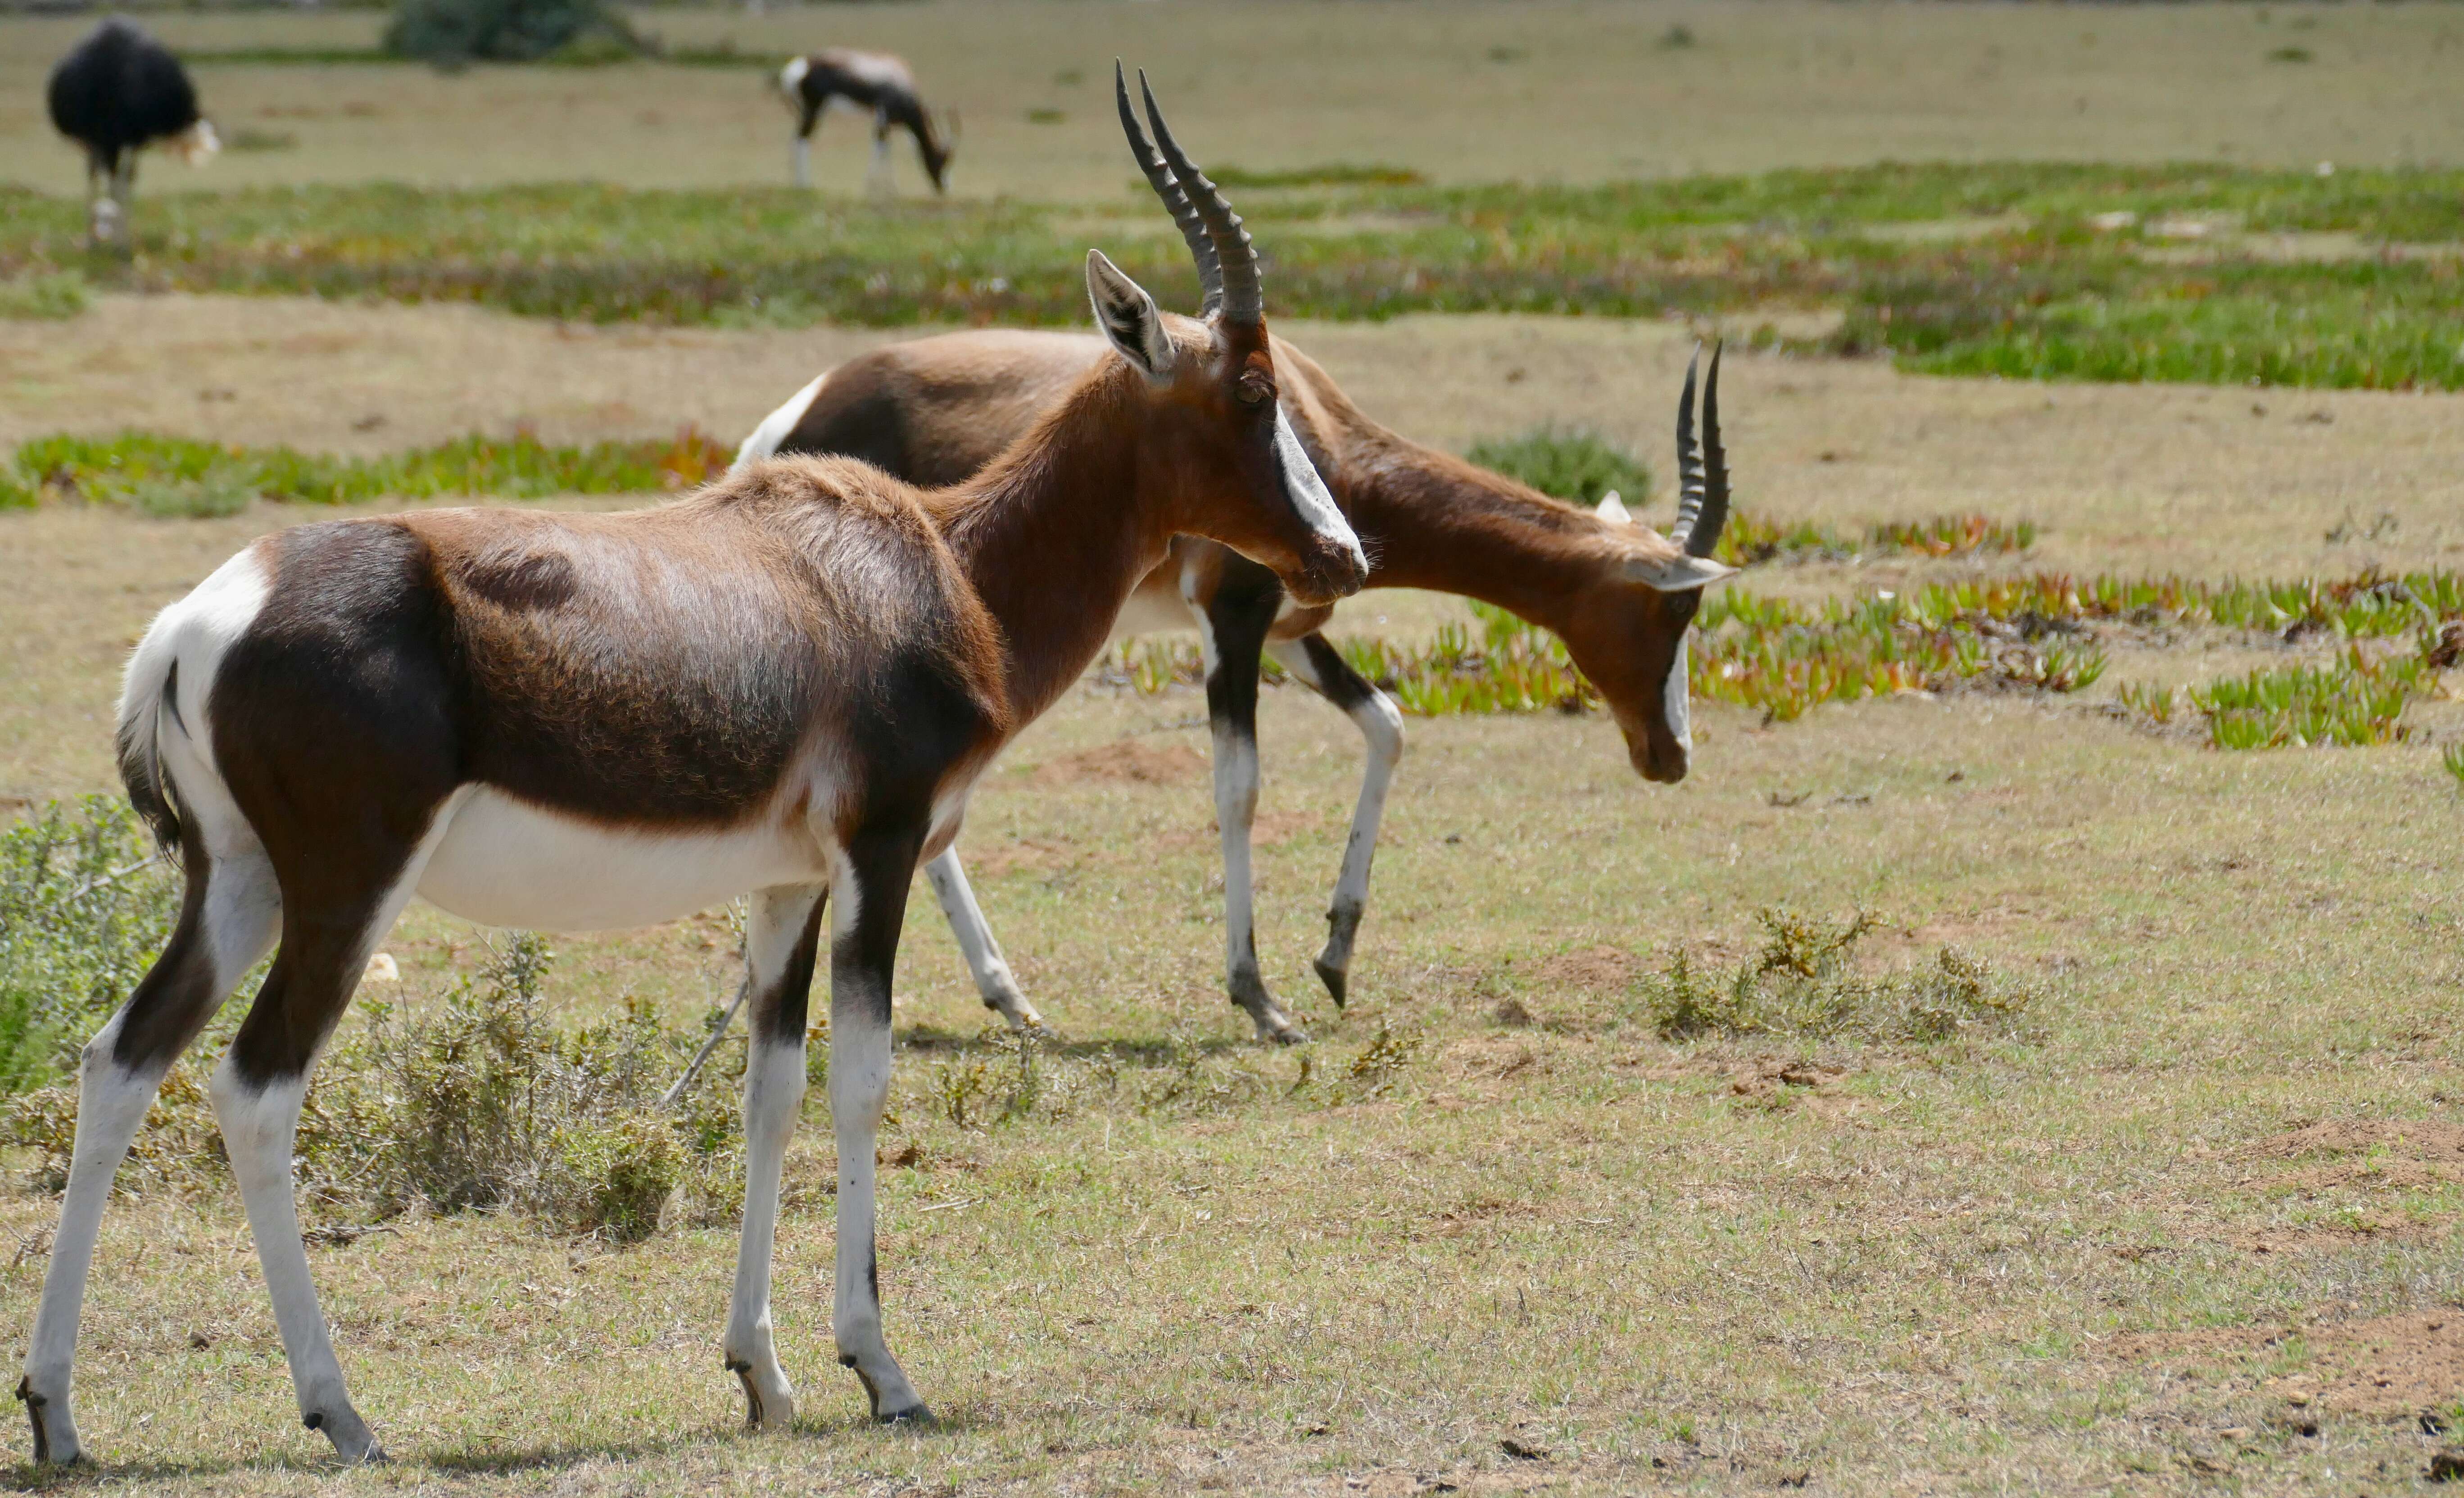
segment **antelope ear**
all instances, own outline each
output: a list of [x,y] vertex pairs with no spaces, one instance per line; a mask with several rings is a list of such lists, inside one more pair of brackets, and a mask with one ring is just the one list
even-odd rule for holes
[[1089,249],[1087,265],[1090,299],[1099,324],[1115,350],[1158,383],[1170,379],[1174,364],[1174,347],[1161,322],[1161,315],[1153,297],[1099,251]]
[[1602,520],[1612,524],[1623,525],[1631,523],[1631,516],[1623,504],[1619,493],[1615,490],[1609,490],[1598,502],[1594,513]]
[[1696,590],[1734,575],[1738,569],[1711,559],[1681,553],[1667,558],[1632,558],[1626,562],[1625,575],[1629,581],[1637,582],[1664,593]]

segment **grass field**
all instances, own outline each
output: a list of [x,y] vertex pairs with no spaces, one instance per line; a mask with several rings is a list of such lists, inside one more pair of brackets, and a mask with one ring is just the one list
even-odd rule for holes
[[[1520,179],[1571,182],[1901,160],[2222,161],[2276,166],[2464,165],[2464,110],[2450,81],[2464,19],[2444,6],[2209,6],[2066,11],[1816,4],[1539,3],[1503,7],[1455,0],[1271,1],[1230,8],[1094,0],[925,0],[922,4],[645,12],[644,25],[680,46],[735,46],[770,59],[829,44],[887,47],[911,58],[930,98],[960,108],[966,132],[953,190],[974,198],[1109,199],[1128,181],[1111,127],[1106,71],[1114,55],[1151,69],[1181,132],[1214,163],[1287,170],[1336,160],[1392,163],[1453,184]],[[393,180],[441,186],[583,179],[670,187],[784,183],[786,121],[759,71],[642,67],[603,75],[494,69],[445,78],[418,67],[205,66],[199,86],[225,126],[292,139],[290,147],[228,154],[204,176],[152,166],[150,187]],[[0,33],[0,180],[74,191],[79,165],[40,119],[35,80],[85,22],[10,18]],[[367,47],[381,16],[164,15],[162,33],[190,49]],[[821,179],[856,190],[868,142],[843,119],[823,126]],[[923,189],[911,154],[900,167],[910,194]]]
[[[26,104],[41,65],[83,22],[0,20],[0,813],[116,787],[108,744],[119,664],[152,612],[268,528],[479,491],[622,506],[690,475],[817,370],[878,342],[976,319],[1083,321],[1070,268],[1097,242],[1187,302],[1166,227],[1128,187],[1095,71],[1115,51],[1153,65],[1190,143],[1253,172],[1386,162],[1428,181],[1244,186],[1279,320],[1375,416],[1455,452],[1549,428],[1592,431],[1647,463],[1669,515],[1668,408],[1698,329],[1731,333],[1723,404],[1740,506],[1770,526],[1850,538],[1949,516],[2029,534],[2025,547],[1785,554],[1732,582],[1706,625],[1943,611],[1993,650],[2093,650],[2103,672],[2080,691],[2019,690],[1998,675],[1788,714],[1701,700],[1694,775],[1674,789],[1639,783],[1604,716],[1549,712],[1415,716],[1345,1012],[1309,973],[1359,768],[1353,729],[1301,692],[1265,694],[1259,910],[1267,978],[1320,1040],[1266,1052],[1226,1002],[1201,695],[1088,684],[1029,731],[979,792],[965,843],[979,892],[1026,988],[1066,1038],[1024,1054],[994,1036],[930,900],[915,902],[898,977],[899,1080],[884,1145],[882,1274],[891,1338],[943,1423],[879,1432],[827,1353],[832,1157],[818,1089],[790,1165],[776,1306],[803,1423],[755,1439],[717,1355],[734,1230],[696,1210],[638,1244],[507,1212],[390,1215],[349,1188],[312,1201],[316,1269],[346,1371],[397,1464],[340,1474],[297,1421],[244,1219],[187,1102],[108,1219],[88,1305],[78,1410],[100,1474],[0,1470],[12,1487],[161,1493],[843,1491],[2393,1493],[2417,1489],[2464,1412],[2464,669],[2410,671],[2431,642],[2378,577],[2464,572],[2456,11],[2442,7],[1155,6],[923,4],[648,16],[678,47],[871,41],[903,49],[969,111],[957,200],[886,209],[770,188],[784,127],[751,67],[486,70],[211,62],[198,71],[226,125],[292,137],[195,176],[150,166],[129,271],[75,252],[75,168]],[[721,910],[653,930],[556,941],[544,1015],[567,1028],[641,1012],[688,1034],[734,984],[734,929]],[[2360,679],[2395,693],[2387,743],[2224,752],[2206,714]],[[391,936],[390,1016],[434,1016],[489,958],[491,935],[421,907]],[[28,1326],[55,1210],[39,1148],[0,1148],[0,1326]],[[1375,593],[1345,607],[1332,631],[1355,650],[1485,637],[1458,600]],[[365,47],[367,16],[162,16],[189,48]],[[1837,929],[1872,918],[1835,970],[1771,936],[1792,917]],[[2364,584],[2281,617],[2226,581]],[[22,1140],[63,1117],[40,1092],[0,1110]],[[2184,582],[2100,606],[2099,579]],[[862,171],[843,127],[824,171]],[[365,1066],[367,1004],[341,1042]]]

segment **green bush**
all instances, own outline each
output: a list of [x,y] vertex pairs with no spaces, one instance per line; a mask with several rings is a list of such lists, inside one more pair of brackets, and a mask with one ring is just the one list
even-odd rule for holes
[[0,830],[0,1092],[15,1092],[55,1080],[74,1068],[78,1049],[136,985],[168,936],[180,901],[178,877],[153,859],[154,850],[132,811],[119,799],[99,796],[60,804]]
[[72,269],[43,274],[32,274],[0,280],[0,319],[62,320],[73,318],[85,311],[90,302],[84,277]]
[[[740,1040],[705,1070],[676,1109],[661,1106],[661,1090],[681,1070],[705,1032],[666,1022],[650,1004],[633,1000],[615,1020],[571,1029],[549,1023],[543,986],[554,956],[536,936],[517,935],[493,951],[480,971],[416,1011],[382,1001],[363,1001],[363,1022],[345,1028],[322,1063],[303,1108],[295,1153],[303,1207],[327,1223],[368,1223],[411,1210],[515,1212],[553,1230],[638,1242],[668,1221],[722,1222],[741,1207],[741,1131],[735,1101],[742,1077]],[[223,1183],[226,1159],[204,1084],[220,1046],[211,1035],[173,1068],[119,1179],[122,1189],[205,1190]],[[75,1139],[77,1087],[64,1080],[16,1098],[7,1114],[9,1139],[33,1152],[33,1184],[53,1192],[64,1188]],[[99,974],[84,985],[105,995],[53,1027],[64,1043],[35,1049],[38,1077],[51,1078],[120,988],[116,974]],[[229,1010],[214,1028],[226,1034],[237,1018]]]
[[1516,479],[1547,495],[1574,503],[1593,505],[1614,489],[1633,507],[1639,508],[1650,498],[1650,481],[1647,469],[1630,453],[1584,429],[1558,430],[1551,425],[1510,439],[1487,440],[1475,444],[1466,455],[1472,462]]
[[614,60],[645,52],[646,44],[617,11],[599,0],[403,0],[385,34],[382,45],[387,53],[451,68],[475,61],[530,62],[552,58],[568,61]]

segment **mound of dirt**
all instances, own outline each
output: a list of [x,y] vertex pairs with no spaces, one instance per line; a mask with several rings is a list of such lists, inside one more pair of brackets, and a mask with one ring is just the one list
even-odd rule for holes
[[2144,1363],[2276,1361],[2296,1337],[2307,1348],[2308,1367],[2263,1380],[2259,1388],[2297,1408],[2368,1418],[2403,1418],[2448,1407],[2464,1396],[2464,1310],[2443,1307],[2359,1321],[2323,1323],[2301,1329],[2268,1327],[2124,1333],[2104,1344],[2103,1355],[2118,1360]]
[[1551,956],[1538,967],[1538,977],[1551,984],[1593,994],[1622,994],[1641,969],[1642,959],[1634,954],[1613,946],[1603,945]]
[[2464,1128],[2432,1122],[2387,1120],[2330,1120],[2263,1139],[2253,1146],[2254,1153],[2266,1157],[2290,1158],[2315,1153],[2347,1153],[2381,1147],[2396,1158],[2464,1164]]
[[1059,786],[1091,781],[1180,785],[1205,782],[1209,771],[1207,759],[1185,745],[1127,738],[1052,760],[1035,769],[1031,778],[1035,784]]

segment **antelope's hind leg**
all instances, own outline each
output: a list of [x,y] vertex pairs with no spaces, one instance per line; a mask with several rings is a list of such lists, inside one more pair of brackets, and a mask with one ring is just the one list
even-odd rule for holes
[[985,1006],[1000,1014],[1015,1033],[1045,1034],[1048,1027],[1018,983],[974,895],[954,845],[927,863],[926,873]]
[[[72,1409],[73,1366],[85,1285],[113,1179],[170,1067],[272,943],[281,909],[275,880],[262,851],[252,846],[228,857],[191,854],[186,859],[187,885],[179,920],[164,951],[121,1008],[84,1049],[79,1069],[79,1104],[71,1168],[18,1397],[28,1407],[36,1462],[73,1463],[83,1457]],[[202,841],[202,830],[191,826],[188,837]]]
[[281,945],[252,1009],[212,1077],[209,1091],[253,1236],[291,1372],[302,1424],[326,1436],[345,1463],[383,1462],[385,1454],[350,1399],[318,1297],[300,1232],[293,1172],[297,1126],[315,1061],[354,993],[369,957],[409,900],[427,862],[451,822],[454,802],[435,804],[417,846],[384,849],[374,839],[356,843],[342,855],[298,853],[285,870]]
[[1367,760],[1334,894],[1328,910],[1329,939],[1312,966],[1339,1007],[1347,1002],[1349,965],[1368,893],[1375,848],[1389,790],[1403,749],[1402,715],[1395,701],[1349,666],[1322,634],[1312,633],[1299,640],[1272,643],[1266,648],[1288,671],[1350,716],[1365,740]]
[[741,1382],[747,1404],[747,1422],[753,1428],[783,1429],[794,1420],[794,1390],[775,1354],[769,1294],[783,1158],[806,1089],[805,1042],[809,992],[816,963],[818,932],[825,902],[825,886],[765,889],[754,897],[746,943],[753,997],[747,1020],[749,1047],[744,1102],[747,1179],[739,1256],[724,1346],[725,1365]]

